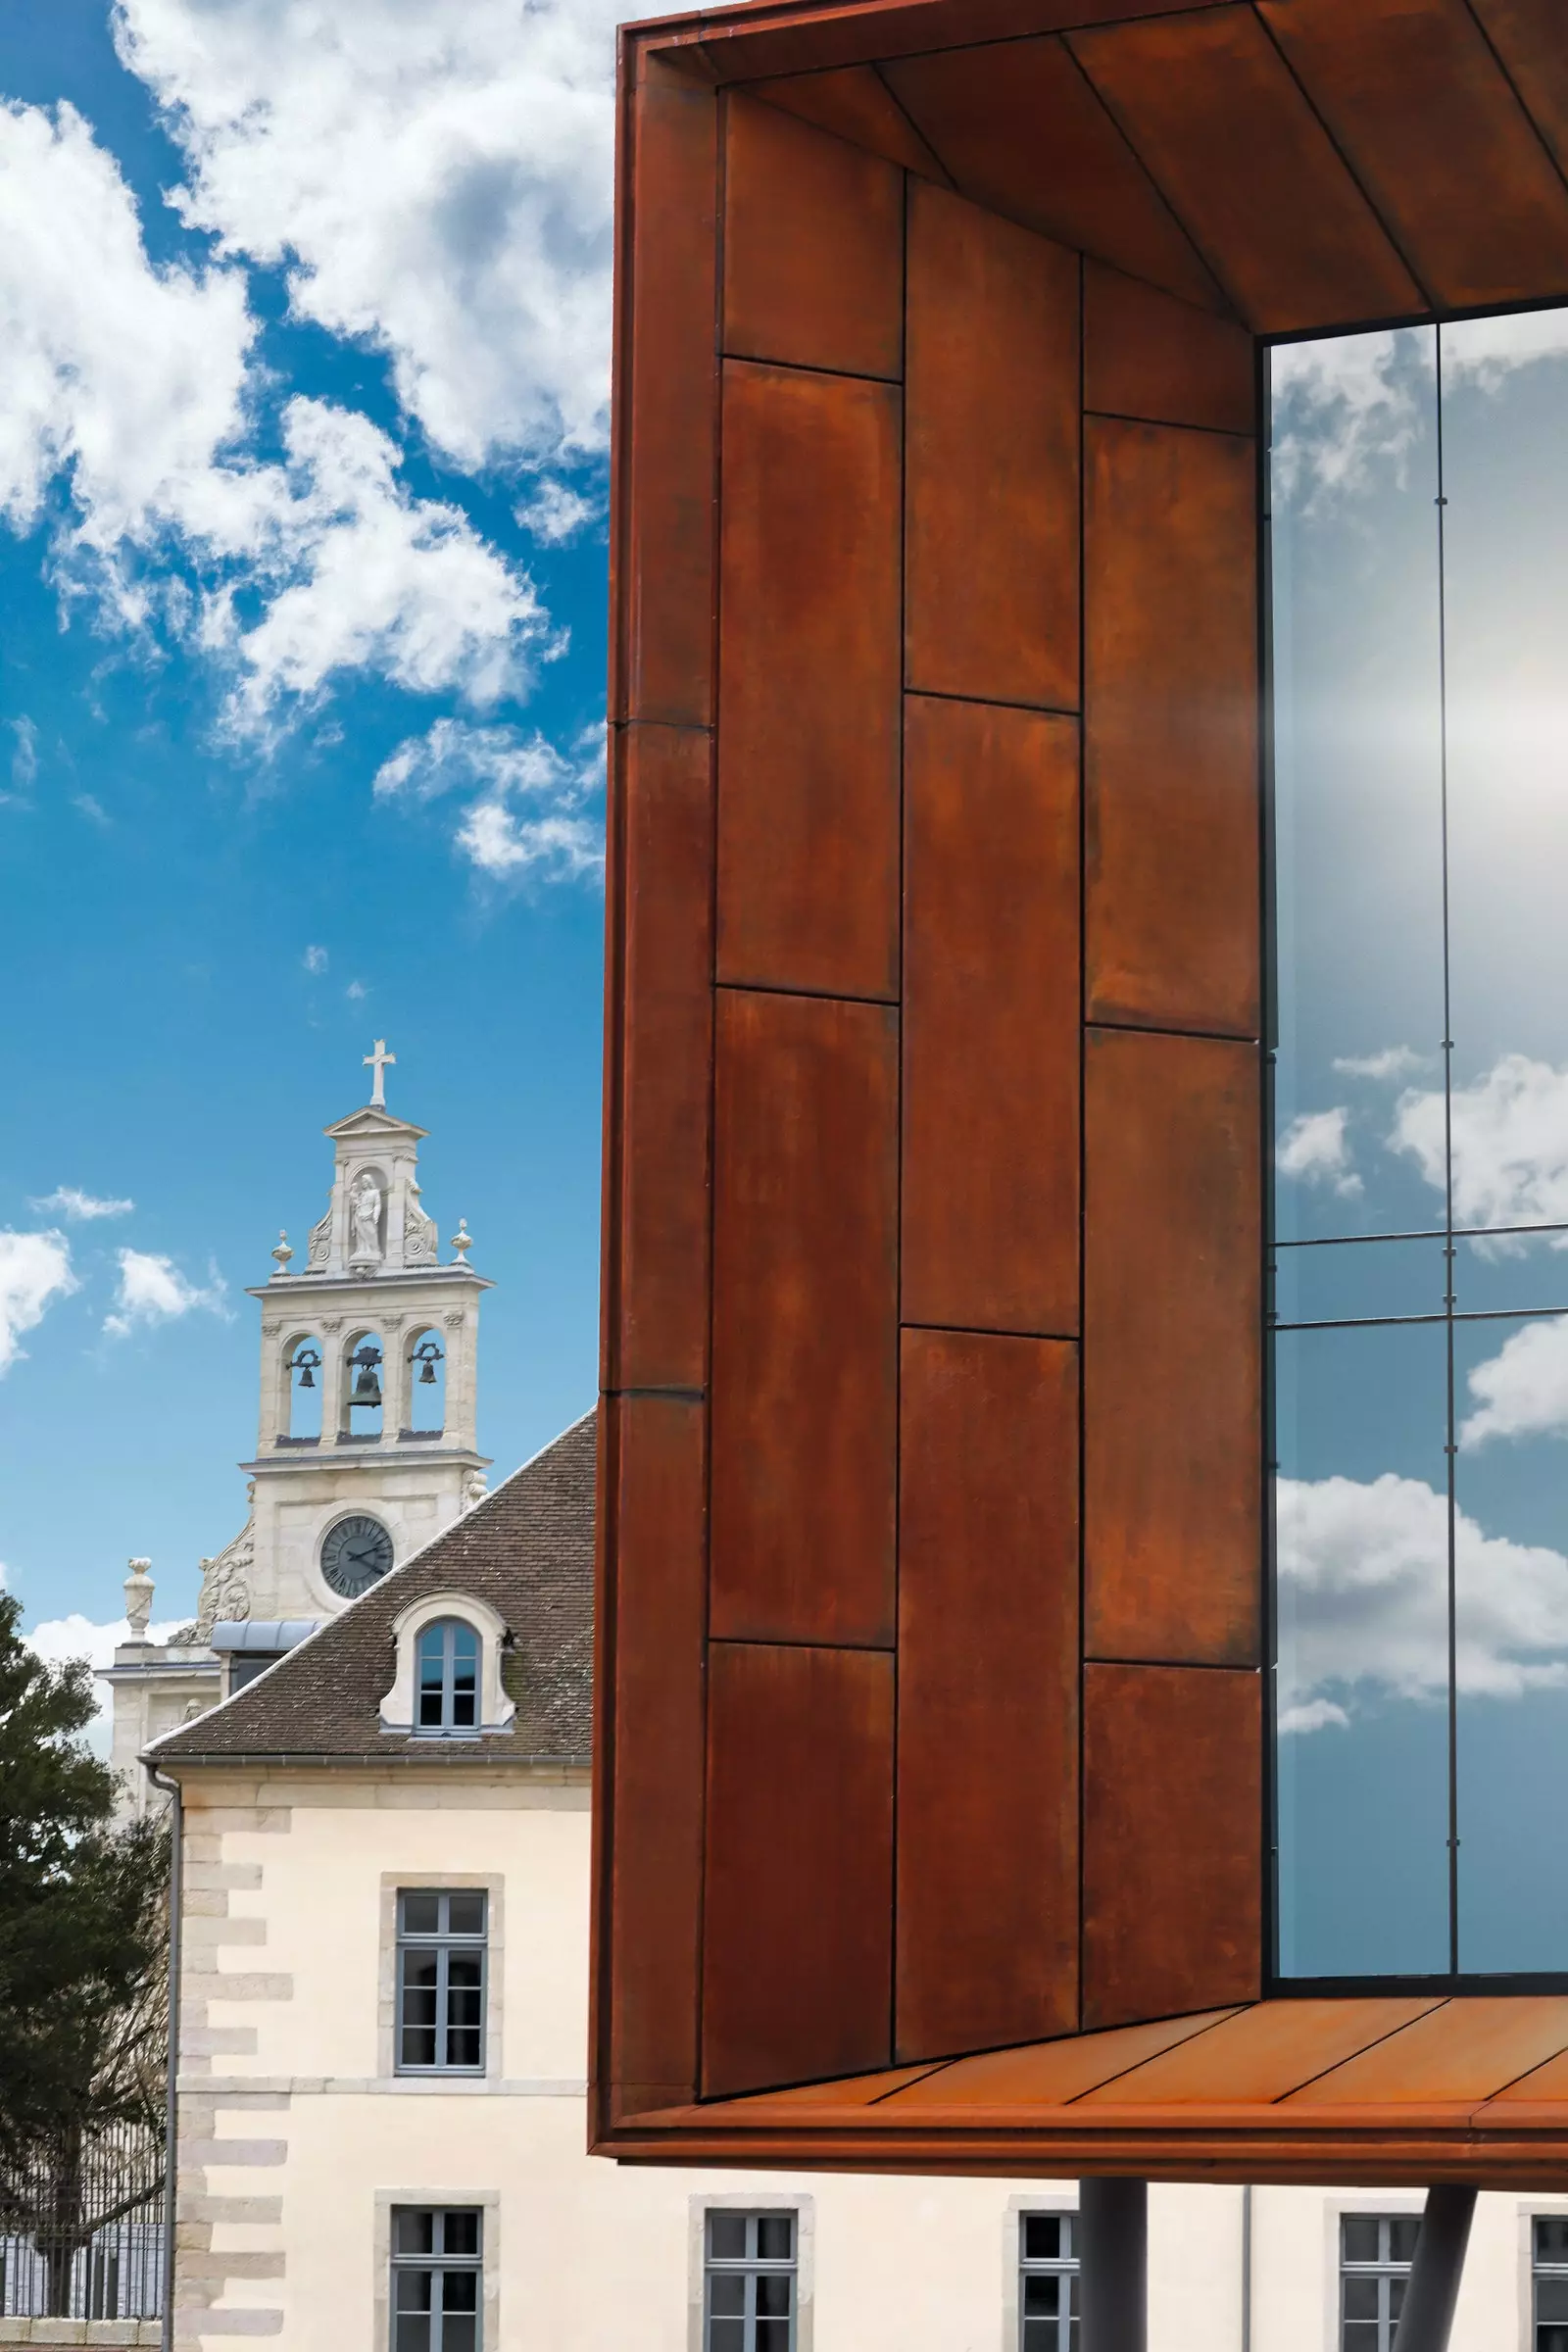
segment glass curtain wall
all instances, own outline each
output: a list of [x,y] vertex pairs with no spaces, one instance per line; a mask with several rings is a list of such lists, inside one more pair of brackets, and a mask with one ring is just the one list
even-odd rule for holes
[[1568,310],[1280,346],[1271,353],[1270,547],[1274,876],[1272,1291],[1275,1519],[1277,1966],[1281,1978],[1568,1975]]

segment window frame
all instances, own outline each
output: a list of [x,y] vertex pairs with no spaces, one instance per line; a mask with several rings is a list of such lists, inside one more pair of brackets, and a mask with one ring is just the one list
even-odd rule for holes
[[1543,2320],[1540,2310],[1540,2285],[1544,2279],[1568,2285],[1568,2245],[1559,2260],[1543,2261],[1539,2251],[1539,2232],[1542,2223],[1556,2222],[1568,2228],[1568,2216],[1559,2211],[1531,2211],[1528,2215],[1527,2256],[1529,2266],[1528,2337],[1529,2352],[1540,2352],[1542,2327],[1568,2328],[1568,2317]]
[[[392,2071],[397,2077],[481,2080],[487,2073],[489,2050],[490,1936],[492,1907],[487,1886],[398,1886],[394,1891]],[[408,2027],[405,2017],[406,1958],[410,1953],[435,1950],[437,1958],[435,2037],[438,2056],[430,2064],[404,2058],[404,2033],[430,2029]],[[452,2026],[450,1961],[454,1952],[477,1953],[479,1964],[477,1995],[478,2061],[454,2064],[438,2055],[452,2033],[470,2029]],[[455,1932],[449,1927],[453,1895],[476,1897],[482,1906],[482,1924],[479,1932]],[[415,1931],[405,1927],[405,1903],[413,1896],[435,1900],[440,1924],[435,1931]]]
[[[1345,2308],[1347,2281],[1372,2279],[1379,2281],[1378,2312],[1372,2323],[1378,2329],[1377,2343],[1369,2352],[1393,2352],[1399,2314],[1392,2307],[1394,2282],[1408,2282],[1413,2261],[1396,2259],[1388,2251],[1392,2228],[1401,2224],[1419,2231],[1420,2214],[1393,2209],[1378,2211],[1340,2209],[1336,2218],[1337,2267],[1335,2341],[1338,2352],[1346,2352],[1346,2326],[1370,2324],[1363,2316],[1351,2320]],[[1352,2223],[1375,2223],[1379,2233],[1379,2255],[1370,2262],[1349,2262],[1346,2253],[1346,2228]]]
[[[705,2203],[700,2216],[701,2287],[698,2309],[698,2341],[702,2352],[712,2352],[713,2321],[735,2316],[712,2312],[711,2288],[714,2278],[742,2278],[749,2283],[742,2323],[742,2352],[757,2352],[756,2279],[785,2277],[791,2281],[787,2323],[787,2352],[808,2352],[802,2329],[802,2266],[803,2215],[796,2205],[744,2200],[714,2201]],[[787,2220],[791,2230],[791,2251],[787,2260],[762,2256],[755,2250],[758,2225],[764,2220]],[[742,2257],[716,2257],[710,2248],[715,2218],[745,2223],[748,2248]]]
[[[397,2352],[399,2313],[398,2284],[400,2274],[424,2270],[441,2281],[449,2275],[470,2276],[475,2279],[473,2352],[483,2352],[486,2336],[486,2305],[487,2301],[485,2201],[431,2204],[399,2200],[388,2205],[388,2352]],[[437,2227],[431,2233],[444,2241],[447,2221],[454,2215],[472,2216],[476,2226],[476,2247],[472,2255],[448,2253],[443,2243],[428,2254],[404,2252],[397,2244],[399,2219],[408,2214],[428,2214]],[[443,2287],[431,2304],[429,2352],[447,2352]],[[469,2313],[451,2315],[466,2319]]]
[[[1056,2345],[1048,2345],[1045,2352],[1076,2352],[1081,2333],[1079,2215],[1077,2209],[1067,2206],[1022,2204],[1016,2210],[1016,2319],[1010,2341],[1016,2352],[1029,2352],[1027,2298],[1027,2282],[1031,2278],[1053,2277],[1069,2280],[1067,2309],[1055,2315]],[[1053,2258],[1031,2257],[1027,2251],[1027,2233],[1030,2221],[1053,2220],[1066,2228],[1070,2251]]]
[[[480,1629],[469,1619],[454,1612],[434,1617],[418,1627],[414,1637],[414,1737],[424,1739],[478,1739],[482,1730],[484,1658],[484,1641]],[[430,1725],[420,1720],[425,1690],[424,1669],[426,1644],[436,1636],[441,1637],[441,1721]],[[470,1706],[473,1719],[462,1725],[456,1721],[459,1636],[472,1644]]]

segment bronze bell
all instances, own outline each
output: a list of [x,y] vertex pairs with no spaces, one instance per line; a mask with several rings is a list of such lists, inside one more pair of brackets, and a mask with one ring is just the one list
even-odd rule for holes
[[308,1361],[300,1366],[301,1376],[300,1383],[301,1389],[313,1389],[315,1385],[313,1371]]
[[422,1364],[420,1375],[421,1385],[435,1385],[436,1377],[434,1363],[427,1357]]
[[359,1367],[350,1400],[351,1407],[379,1408],[383,1402],[382,1394],[374,1367],[379,1360],[379,1351],[368,1345],[358,1349],[352,1359]]
[[295,1354],[290,1368],[300,1373],[300,1389],[307,1390],[315,1388],[314,1370],[319,1366],[321,1359],[319,1354],[314,1348],[302,1347]]

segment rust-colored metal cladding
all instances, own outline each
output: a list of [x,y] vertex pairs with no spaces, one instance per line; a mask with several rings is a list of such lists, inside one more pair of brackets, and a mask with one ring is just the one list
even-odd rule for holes
[[1076,257],[945,190],[910,180],[907,250],[907,420],[906,677],[912,689],[1057,709],[1076,709],[1079,694],[1078,491],[1079,265]]
[[1086,420],[1085,612],[1086,994],[1090,1019],[1252,1036],[1259,1026],[1259,819],[1255,557],[1255,462],[1251,442],[1232,435],[1097,417]]
[[1559,163],[1568,165],[1568,44],[1564,43],[1561,0],[1471,0],[1471,7],[1530,115]]
[[1145,2108],[1195,2103],[1239,2104],[1279,2100],[1439,2006],[1437,1996],[1264,2001],[1235,2014],[1223,2034],[1205,2042],[1187,2040],[1086,2093],[1085,2105]]
[[730,360],[724,369],[720,624],[721,720],[718,743],[718,975],[721,980],[892,999],[898,988],[901,426],[899,391],[885,384]]
[[849,2073],[888,2065],[893,1873],[894,1671],[892,1657],[875,1652],[718,1642],[710,1651],[708,1827],[703,1970],[703,2084],[710,2097],[776,2082]]
[[1071,35],[1072,49],[1214,271],[1256,331],[1272,333],[1422,310],[1425,303],[1412,275],[1249,5]]
[[810,998],[722,991],[716,1030],[710,1633],[720,1638],[892,1645],[894,1640],[897,1332],[897,1016],[890,1007]]
[[1246,330],[1102,265],[1090,262],[1084,273],[1084,404],[1087,411],[1153,422],[1200,426],[1246,434],[1255,431],[1256,390],[1254,345]]
[[885,67],[886,79],[964,195],[1053,239],[1096,253],[1195,302],[1220,305],[1224,299],[1188,237],[1061,41],[1040,38],[904,59]]
[[1464,2110],[1568,2049],[1568,1998],[1470,1997],[1430,2013],[1388,2041],[1382,2041],[1299,2087],[1290,2103],[1295,2107],[1357,2109],[1395,2103],[1432,2108],[1453,2103]]
[[1510,301],[1544,291],[1568,292],[1568,191],[1463,0],[1402,0],[1396,9],[1369,9],[1363,0],[1259,0],[1259,11],[1421,280],[1438,303],[1458,306]]
[[606,1389],[700,1388],[706,1382],[709,1311],[709,1110],[712,1055],[712,745],[707,731],[635,724],[613,731],[611,748],[612,809],[611,855],[624,999],[635,1015],[612,1028],[609,1079],[616,1160],[607,1179],[604,1370]]
[[1262,1562],[1258,1054],[1254,1047],[1228,1041],[1091,1029],[1086,1040],[1085,1141],[1085,1643],[1088,1656],[1249,1666],[1259,1658]]
[[906,1331],[902,1341],[895,2057],[902,2061],[1073,2030],[1078,2012],[1078,1700],[1077,1358],[1070,1343],[955,1332]]
[[900,377],[903,361],[904,175],[901,170],[789,114],[736,91],[726,99],[723,264],[723,348],[727,354],[884,378]]
[[906,716],[906,908],[902,1200],[902,1311],[906,1322],[1030,1333],[1074,1334],[1078,1320],[1079,1094],[1080,1090],[1078,727],[1072,718],[911,695]]
[[917,2082],[902,2095],[901,2116],[920,2108],[972,2109],[1026,2109],[1057,2106],[1077,2101],[1100,2084],[1114,2083],[1150,2060],[1200,2038],[1237,2012],[1229,2007],[1095,2034],[1082,2034],[960,2059]]
[[1261,1682],[1256,1671],[1090,1663],[1084,1673],[1084,1922],[1082,2012],[1086,2030],[1257,1998],[1262,1969]]
[[938,49],[950,50],[1045,31],[1190,8],[1193,0],[872,0],[869,6],[847,8],[832,4],[802,9],[798,0],[780,0],[780,4],[668,21],[649,37],[718,85],[756,76],[788,75]]
[[620,175],[621,233],[630,237],[637,261],[618,293],[621,363],[617,381],[615,515],[612,536],[616,625],[612,631],[610,715],[682,724],[709,725],[713,706],[712,615],[719,386],[714,349],[717,130],[712,98],[661,59],[636,50],[634,106],[622,128]]
[[791,76],[752,85],[755,96],[917,173],[945,181],[948,175],[874,67],[862,64],[834,71]]
[[605,2118],[695,2095],[697,2082],[697,1992],[703,1859],[706,1537],[705,1415],[698,1399],[643,1396],[608,1398],[602,1409],[602,1527],[616,1552],[619,1574],[613,1618],[601,1620],[601,1766],[604,1796],[595,1821],[602,1851],[598,1955],[610,1970],[609,1995],[594,2045],[599,2055],[601,2112]]

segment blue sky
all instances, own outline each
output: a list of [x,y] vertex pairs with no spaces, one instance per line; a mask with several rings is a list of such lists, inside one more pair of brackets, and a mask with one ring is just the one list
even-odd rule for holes
[[454,13],[404,0],[56,0],[0,12],[0,916],[11,1003],[0,1041],[0,1559],[31,1621],[115,1620],[127,1554],[153,1557],[160,1622],[191,1613],[199,1561],[239,1529],[256,1411],[256,1284],[281,1224],[298,1245],[324,1202],[331,1153],[319,1130],[367,1097],[361,1057],[381,1035],[397,1055],[388,1103],[431,1130],[420,1177],[444,1237],[466,1216],[485,1274],[480,1441],[506,1470],[590,1401],[595,1386],[611,85],[612,8],[472,0]]

